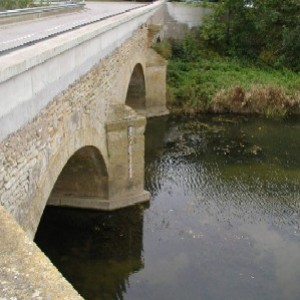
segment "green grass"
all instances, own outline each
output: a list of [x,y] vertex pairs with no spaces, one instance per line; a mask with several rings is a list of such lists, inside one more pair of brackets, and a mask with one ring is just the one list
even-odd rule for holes
[[[253,112],[261,112],[254,105],[253,97],[265,97],[263,101],[268,102],[270,97],[279,98],[277,105],[284,107],[282,114],[287,113],[286,106],[293,106],[297,101],[300,102],[300,74],[284,69],[277,70],[267,66],[257,65],[251,62],[223,57],[204,49],[198,48],[189,40],[175,46],[174,54],[169,58],[168,65],[168,97],[171,108],[178,107],[189,110],[203,111],[212,110],[216,101],[226,102],[224,110],[239,112],[237,107],[233,107],[237,99],[235,94],[237,88],[244,95],[240,101],[250,101]],[[260,108],[265,112],[270,112],[270,108]],[[247,112],[252,112],[248,105]],[[255,99],[255,102],[259,103],[259,99]]]

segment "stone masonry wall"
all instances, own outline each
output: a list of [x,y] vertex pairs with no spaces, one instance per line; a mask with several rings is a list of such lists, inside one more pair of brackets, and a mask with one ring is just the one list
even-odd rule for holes
[[0,274],[0,299],[10,300],[14,299],[21,300],[38,299],[53,300],[84,300],[63,277],[47,258],[33,242],[29,240],[25,233],[15,221],[7,212],[4,208],[0,206],[1,233],[0,254],[1,271]]
[[0,143],[0,202],[28,234],[31,239],[34,235],[47,200],[58,176],[67,161],[75,151],[87,145],[92,145],[99,149],[106,163],[108,162],[108,155],[106,146],[105,127],[107,112],[110,105],[125,103],[126,94],[132,71],[138,62],[145,68],[147,45],[147,27],[141,27],[128,40],[110,55],[104,59],[79,80],[72,84],[69,88],[59,95],[44,109],[40,112],[38,116],[23,128],[12,134]]

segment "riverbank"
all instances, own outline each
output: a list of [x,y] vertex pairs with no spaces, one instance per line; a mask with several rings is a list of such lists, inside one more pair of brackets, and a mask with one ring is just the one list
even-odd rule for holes
[[300,74],[287,69],[277,69],[264,65],[240,59],[224,57],[211,50],[206,49],[195,37],[191,36],[182,41],[170,42],[164,42],[155,48],[168,59],[168,73],[167,77],[168,85],[168,104],[169,108],[173,113],[180,112],[192,113],[199,112],[261,114],[268,116],[281,117],[291,114],[300,114]]

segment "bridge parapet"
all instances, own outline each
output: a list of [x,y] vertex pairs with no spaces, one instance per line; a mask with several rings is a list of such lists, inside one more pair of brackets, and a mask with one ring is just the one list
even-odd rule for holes
[[7,135],[15,131],[23,126],[37,115],[39,111],[50,103],[55,96],[68,88],[68,86],[85,74],[95,65],[119,47],[141,26],[147,23],[152,14],[165,2],[163,1],[158,1],[150,5],[141,7],[136,9],[100,22],[88,25],[71,32],[67,32],[58,36],[18,50],[4,55],[0,56],[0,88],[2,101],[5,101],[5,105],[0,105],[0,141],[4,139]]

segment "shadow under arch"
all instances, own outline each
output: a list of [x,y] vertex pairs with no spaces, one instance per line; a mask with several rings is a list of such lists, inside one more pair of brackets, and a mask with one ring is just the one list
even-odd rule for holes
[[51,261],[80,294],[85,299],[123,299],[129,284],[129,278],[134,274],[144,268],[143,255],[143,235],[144,213],[147,205],[138,205],[109,212],[90,210],[80,210],[72,208],[64,209],[51,206],[46,207],[40,223],[35,237],[35,241],[45,254],[49,257]]
[[47,203],[51,205],[64,205],[64,199],[69,203],[73,201],[82,201],[86,198],[108,199],[108,174],[105,162],[99,150],[93,146],[84,146],[78,150],[71,156],[62,170],[55,183]]
[[145,112],[146,108],[146,93],[145,80],[144,71],[142,66],[140,63],[136,64],[132,72],[127,92],[125,103],[127,105],[133,109],[138,112]]
[[[63,275],[86,300],[105,295],[109,299],[122,299],[126,291],[130,276],[144,267],[142,256],[143,250],[143,230],[145,205],[137,205],[109,212],[97,210],[81,210],[70,207],[64,208],[47,205],[44,211],[36,233],[34,241],[50,259]],[[105,162],[100,150],[93,146],[84,146],[76,151],[68,160],[57,178],[48,201],[53,197],[66,197],[71,201],[79,195],[83,200],[101,196],[107,199],[108,189],[108,173]]]

